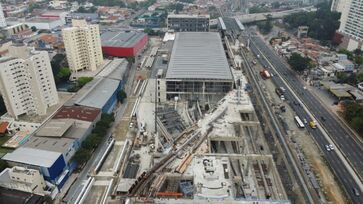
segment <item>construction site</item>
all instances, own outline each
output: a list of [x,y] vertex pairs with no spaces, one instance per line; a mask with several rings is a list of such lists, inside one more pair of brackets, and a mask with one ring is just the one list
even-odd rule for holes
[[[180,72],[183,64],[179,58],[184,56],[172,54],[175,49],[175,38],[170,41],[161,43],[158,47],[151,48],[150,56],[152,60],[151,67],[142,65],[142,70],[150,74],[150,78],[134,81],[132,88],[131,95],[135,100],[120,123],[128,122],[128,126],[121,126],[127,129],[123,141],[118,140],[119,136],[115,133],[115,146],[105,158],[105,162],[100,163],[100,170],[95,171],[90,181],[91,187],[87,187],[91,193],[85,200],[86,204],[92,201],[103,203],[241,203],[273,203],[286,204],[290,203],[263,132],[261,124],[256,114],[251,98],[247,80],[240,70],[232,68],[229,64],[222,43],[209,52],[221,55],[216,58],[212,67],[204,66],[198,66],[200,70],[196,70],[197,76],[193,76],[193,72],[184,75]],[[178,88],[177,92],[168,92],[168,77],[173,76],[190,85],[194,83],[191,87],[197,89],[185,92]],[[205,61],[211,56],[200,53],[193,53],[195,59],[187,63],[187,67],[192,68],[199,64],[197,57]],[[189,37],[188,33],[183,33],[183,44],[176,47],[183,46],[183,50],[195,46],[194,41],[188,42]],[[215,82],[227,85],[224,89],[213,85],[214,89],[208,89],[206,85]],[[209,41],[202,41],[203,33],[192,33],[192,37],[197,35],[201,41],[198,45],[205,46]],[[218,33],[208,33],[209,37],[215,38],[222,41]],[[200,89],[193,85],[202,83],[200,91],[194,91]],[[225,79],[221,79],[221,72],[225,72]],[[209,74],[203,76],[202,71]],[[222,81],[228,78],[228,83]],[[168,99],[168,93],[173,96]],[[151,61],[145,58],[145,62]]]
[[124,202],[139,203],[151,202],[158,203],[204,203],[215,203],[223,201],[223,203],[291,203],[288,199],[268,146],[266,142],[247,89],[246,90],[247,81],[239,70],[229,69],[236,88],[225,93],[223,98],[217,101],[209,101],[207,108],[199,104],[199,100],[190,100],[190,98],[161,102],[157,100],[157,81],[150,78],[140,94],[141,98],[131,117],[129,136],[130,141],[125,150],[124,167],[120,169],[120,178],[114,194],[115,198]]

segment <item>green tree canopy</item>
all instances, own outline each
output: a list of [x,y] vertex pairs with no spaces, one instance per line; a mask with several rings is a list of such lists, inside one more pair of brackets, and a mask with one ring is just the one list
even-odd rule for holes
[[117,95],[117,98],[120,103],[123,103],[125,101],[123,100],[127,98],[127,95],[125,91],[124,90],[120,90]]
[[300,26],[309,26],[308,36],[316,39],[321,40],[327,41],[332,40],[333,36],[335,35],[335,31],[339,28],[340,22],[339,23],[340,17],[340,13],[336,12],[332,12],[330,9],[330,5],[328,1],[326,1],[316,6],[318,7],[317,11],[313,12],[302,12],[289,15],[284,18],[284,22],[288,24],[292,28],[296,28]]
[[293,53],[288,60],[288,62],[293,69],[300,72],[305,70],[306,69],[310,69],[312,67],[311,63],[312,63],[311,59],[307,57],[304,57],[297,53]]
[[89,82],[93,80],[93,77],[79,77],[77,81],[78,86],[82,87]]
[[83,164],[88,161],[91,155],[91,152],[88,150],[84,148],[80,148],[75,154],[73,158],[74,158],[74,159],[79,165]]
[[360,104],[356,102],[350,101],[349,101],[345,103],[344,117],[350,125],[351,127],[357,131],[357,133],[363,136],[363,105]]

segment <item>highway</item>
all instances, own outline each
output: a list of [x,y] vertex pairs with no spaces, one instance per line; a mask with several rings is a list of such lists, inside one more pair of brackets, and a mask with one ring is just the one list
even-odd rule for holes
[[278,124],[278,120],[271,109],[264,94],[264,93],[259,85],[258,80],[255,74],[257,73],[253,73],[253,69],[247,59],[246,55],[242,52],[241,53],[241,54],[244,60],[244,66],[249,76],[250,80],[254,85],[254,86],[258,92],[256,95],[261,99],[261,105],[263,105],[266,111],[267,112],[272,124],[279,139],[283,148],[285,156],[286,156],[287,160],[293,168],[294,175],[298,184],[302,191],[306,203],[314,203],[313,198],[305,181],[303,177],[303,176],[299,170],[298,166],[294,159],[293,155],[290,150],[287,143],[286,143],[283,132],[279,129],[281,129],[279,125]]
[[[272,79],[278,88],[282,86],[286,88],[285,96],[298,116],[309,121],[314,119],[315,118],[319,121],[318,125],[324,128],[334,142],[334,146],[339,147],[342,152],[355,169],[357,173],[361,176],[363,171],[363,161],[360,155],[362,154],[361,143],[355,140],[352,132],[341,124],[336,117],[331,114],[308,90],[304,89],[304,85],[296,75],[271,48],[267,46],[263,40],[257,36],[250,36],[251,41],[250,48],[255,55],[261,55],[258,59],[262,65],[269,67],[269,71],[275,75]],[[360,189],[358,184],[344,162],[339,157],[338,153],[335,151],[326,151],[325,145],[332,143],[324,136],[324,132],[320,128],[314,129],[307,127],[307,129],[313,137],[323,152],[328,163],[336,176],[344,187],[347,194],[354,203],[361,203],[362,195],[358,196],[353,192],[353,188]],[[309,112],[312,112],[314,118],[312,118]],[[285,82],[290,86],[286,87]],[[298,99],[294,98],[298,95]],[[307,107],[308,111],[303,107]],[[301,105],[299,101],[303,103]]]

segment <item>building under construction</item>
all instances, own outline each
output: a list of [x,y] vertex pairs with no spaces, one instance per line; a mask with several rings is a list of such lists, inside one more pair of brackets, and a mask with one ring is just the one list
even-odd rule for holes
[[184,32],[180,33],[176,33],[170,56],[170,58],[165,78],[166,88],[166,99],[174,99],[175,96],[185,100],[190,99],[204,101],[217,100],[221,98],[233,88],[233,77],[226,56],[219,33],[209,32]]
[[[254,203],[269,203],[290,204],[288,200],[273,159],[265,140],[261,127],[248,94],[245,90],[246,80],[242,74],[235,72],[234,76],[237,88],[230,91],[196,122],[191,125],[185,121],[175,108],[165,108],[158,111],[160,115],[156,116],[160,126],[164,126],[163,131],[159,127],[157,136],[137,137],[130,155],[125,173],[118,186],[117,194],[122,200],[132,203],[143,203],[147,202],[162,203]],[[164,143],[171,144],[166,146],[160,145]],[[168,122],[166,118],[174,118]],[[170,125],[174,123],[180,125]],[[166,138],[165,134],[170,134]]]

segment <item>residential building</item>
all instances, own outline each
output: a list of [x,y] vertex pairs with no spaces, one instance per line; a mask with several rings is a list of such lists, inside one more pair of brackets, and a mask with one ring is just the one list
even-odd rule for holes
[[25,168],[23,167],[15,166],[11,168],[6,168],[5,170],[0,173],[0,186],[7,188],[33,193],[37,194],[44,195],[44,189],[46,188],[46,184],[44,179],[43,177],[38,170]]
[[359,0],[333,0],[331,9],[341,13],[340,24],[339,28],[338,33],[342,35],[340,41],[341,45],[340,46],[349,50],[362,49],[363,47],[363,21],[361,20],[363,17],[363,1]]
[[172,14],[167,16],[167,26],[168,30],[173,30],[176,32],[208,32],[209,30],[209,22],[210,16],[208,15],[197,15],[177,14]]
[[48,107],[58,104],[58,96],[51,67],[48,53],[44,51],[35,51],[34,48],[30,48],[19,44],[9,46],[9,56],[0,58],[0,91],[3,97],[9,115],[15,118],[24,114],[28,115],[32,114],[41,115],[45,115]]
[[14,151],[3,156],[2,159],[6,161],[11,167],[18,166],[24,167],[30,169],[34,169],[39,170],[42,175],[43,175],[44,179],[56,185],[61,188],[68,177],[69,170],[62,153],[57,152],[55,151],[51,151],[26,147],[20,147]]
[[3,10],[1,3],[0,4],[0,27],[6,27],[7,26]]
[[74,72],[85,70],[89,70],[94,71],[103,64],[103,59],[99,29],[98,25],[91,24],[87,24],[86,20],[82,19],[72,19],[72,27],[62,29],[63,39],[64,43],[68,62],[70,69]]

